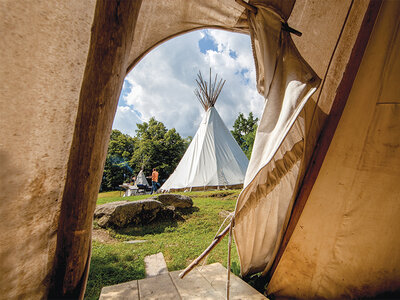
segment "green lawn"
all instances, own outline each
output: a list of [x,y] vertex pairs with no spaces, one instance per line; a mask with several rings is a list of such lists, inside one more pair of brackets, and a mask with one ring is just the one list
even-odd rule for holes
[[[192,197],[195,208],[182,214],[182,220],[178,221],[158,222],[143,226],[136,226],[118,230],[110,229],[108,233],[118,241],[112,244],[105,244],[94,241],[92,247],[92,254],[89,278],[85,299],[98,299],[102,287],[132,280],[144,278],[144,256],[162,252],[166,260],[169,271],[183,269],[209,245],[225,217],[218,215],[222,211],[234,211],[235,203],[240,190],[224,191],[189,192],[183,194]],[[207,263],[220,262],[226,267],[227,255],[227,236],[221,242],[211,253],[207,259]],[[149,197],[150,196],[137,196],[125,198],[119,197],[119,192],[100,193],[97,204],[116,201],[127,200],[133,201]],[[232,256],[232,261],[237,273],[238,258],[236,250],[233,243]],[[136,244],[125,244],[129,240],[146,240],[146,243]]]
[[124,194],[124,192],[116,191],[113,191],[109,192],[104,192],[99,194],[97,202],[97,205],[99,205],[111,202],[119,201],[123,201],[127,200],[132,201],[144,199],[149,198],[152,196],[150,195],[141,195],[137,196],[125,197],[119,196]]

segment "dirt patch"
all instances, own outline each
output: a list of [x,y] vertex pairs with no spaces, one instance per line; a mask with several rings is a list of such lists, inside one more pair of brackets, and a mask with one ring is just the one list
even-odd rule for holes
[[214,198],[212,197],[223,198],[229,196],[230,196],[236,192],[231,192],[227,191],[225,192],[221,192],[215,193],[208,195],[207,196],[207,197],[211,197]]
[[103,229],[93,229],[92,234],[92,236],[93,240],[106,244],[112,244],[117,242],[118,241],[110,236],[108,231]]

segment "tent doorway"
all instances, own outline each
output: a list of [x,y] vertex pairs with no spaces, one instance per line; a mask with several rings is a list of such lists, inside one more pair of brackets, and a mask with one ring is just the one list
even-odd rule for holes
[[[193,92],[196,85],[194,80],[199,69],[202,68],[208,77],[208,67],[212,67],[214,72],[222,73],[227,80],[224,90],[220,95],[217,105],[224,120],[231,130],[234,121],[240,111],[247,115],[251,110],[256,115],[262,111],[264,100],[257,92],[255,82],[255,69],[249,36],[220,30],[203,29],[175,37],[157,46],[143,57],[125,78],[120,96],[113,127],[132,137],[136,136],[136,123],[147,122],[152,117],[166,125],[167,129],[175,127],[180,134],[183,130],[182,136],[194,135],[204,113]],[[144,167],[146,176],[150,176],[152,167],[160,167],[149,160],[145,167],[140,159],[137,167]],[[94,257],[92,264],[100,261]],[[136,175],[135,167],[131,165]],[[97,250],[91,255],[96,255]]]

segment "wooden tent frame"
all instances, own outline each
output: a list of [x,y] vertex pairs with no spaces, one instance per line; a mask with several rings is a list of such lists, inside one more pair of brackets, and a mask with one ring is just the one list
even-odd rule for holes
[[205,110],[206,112],[210,107],[214,107],[215,104],[224,85],[226,80],[221,79],[217,82],[218,72],[215,76],[214,81],[212,81],[211,70],[210,67],[209,76],[209,82],[205,81],[202,76],[201,71],[197,74],[198,78],[199,79],[195,79],[198,86],[194,91],[197,98]]

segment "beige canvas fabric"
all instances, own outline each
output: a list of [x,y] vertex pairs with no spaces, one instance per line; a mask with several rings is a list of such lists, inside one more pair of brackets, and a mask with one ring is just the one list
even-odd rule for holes
[[256,15],[250,13],[249,20],[257,73],[257,84],[259,92],[264,95],[266,100],[264,109],[257,132],[251,158],[245,179],[245,187],[238,199],[235,216],[235,228],[234,233],[241,264],[241,274],[263,271],[272,260],[280,241],[284,226],[285,219],[292,202],[292,197],[296,184],[303,152],[304,128],[304,121],[301,117],[295,122],[306,102],[315,91],[320,82],[319,78],[307,63],[302,59],[293,43],[289,34],[281,29],[283,18],[276,12],[264,6],[258,6],[258,11]]
[[384,1],[344,111],[320,172],[297,225],[268,287],[268,292],[280,297],[311,299],[336,299],[372,297],[382,292],[400,290],[400,187],[399,183],[400,149],[400,91],[398,83],[400,79],[400,64],[398,56],[400,52],[400,3],[396,1]]
[[[207,0],[203,1],[193,0],[174,0],[172,1],[146,0],[142,3],[135,30],[135,41],[130,52],[129,63],[129,70],[147,53],[162,42],[180,34],[197,29],[210,27],[228,30],[236,32],[249,33],[246,13],[244,8],[238,4],[233,0]],[[292,10],[295,0],[261,0],[260,2],[274,7],[281,12],[284,17],[288,18]]]
[[76,118],[80,89],[88,53],[91,26],[93,21],[95,1],[78,1],[73,0],[65,2],[33,1],[0,1],[0,31],[1,35],[0,50],[0,141],[0,212],[0,299],[38,299],[45,298],[52,272],[57,236],[58,218],[66,174],[66,170]]

